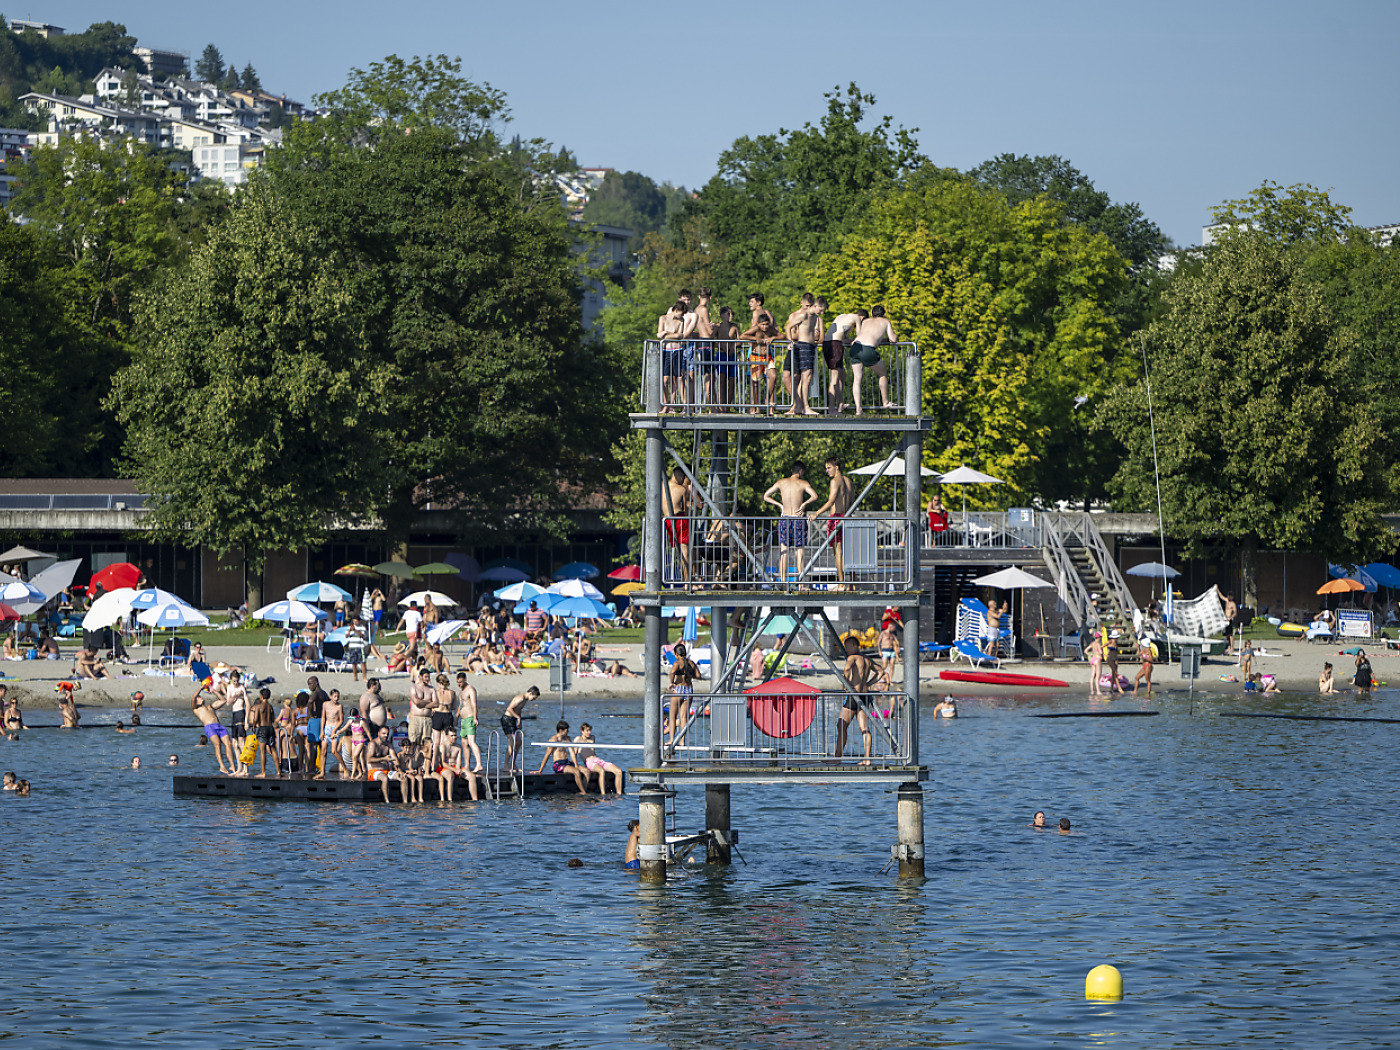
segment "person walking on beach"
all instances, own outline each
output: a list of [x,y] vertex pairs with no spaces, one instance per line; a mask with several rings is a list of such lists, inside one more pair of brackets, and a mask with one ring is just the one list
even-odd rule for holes
[[459,671],[456,676],[456,682],[458,697],[458,726],[464,752],[464,761],[469,752],[471,763],[467,772],[473,774],[481,772],[484,766],[476,738],[478,723],[478,695],[473,685],[471,685],[465,672]]
[[849,510],[853,499],[853,484],[842,472],[839,460],[835,457],[829,457],[825,462],[825,469],[830,481],[828,500],[810,515],[813,521],[825,514],[829,515],[827,530],[835,556],[838,584],[845,583],[844,568],[843,519]]
[[[844,396],[845,374],[844,368],[845,347],[861,323],[870,315],[863,308],[851,313],[837,315],[827,330],[822,344],[823,358],[830,374],[828,397],[828,414],[836,414],[845,410]],[[827,307],[826,301],[818,297],[817,304],[824,312]]]
[[[777,532],[780,549],[778,576],[781,583],[789,582],[787,569],[789,550],[795,549],[796,574],[800,576],[803,571],[803,553],[807,540],[808,522],[804,514],[805,508],[819,496],[805,479],[805,464],[796,461],[790,469],[789,475],[775,483],[763,494],[763,502],[780,507]],[[774,498],[775,492],[780,498]]]
[[516,766],[517,752],[524,742],[519,735],[523,710],[528,702],[539,697],[541,691],[535,686],[531,686],[525,691],[513,697],[507,706],[500,720],[501,729],[507,741],[507,749],[505,766],[508,772],[518,772],[522,770]]
[[869,724],[868,716],[862,705],[862,696],[868,690],[872,667],[871,661],[860,653],[859,644],[855,637],[848,635],[845,641],[846,658],[843,673],[848,691],[838,717],[835,756],[838,760],[843,756],[850,722],[854,718],[862,735],[865,759],[859,764],[869,766],[872,752],[873,737]]
[[1134,679],[1133,692],[1134,696],[1138,695],[1138,688],[1141,681],[1145,679],[1147,686],[1147,696],[1151,697],[1152,685],[1152,674],[1154,662],[1153,643],[1150,637],[1144,636],[1138,642],[1138,655],[1141,665]]
[[819,415],[809,405],[808,396],[815,367],[817,347],[821,334],[821,309],[810,292],[803,292],[799,308],[788,317],[784,333],[791,344],[783,368],[784,387],[790,387],[792,406],[787,415]]
[[892,326],[886,318],[883,306],[874,306],[871,311],[871,316],[860,324],[856,342],[852,344],[849,356],[852,363],[853,381],[853,398],[856,416],[862,415],[862,381],[865,368],[870,367],[877,378],[880,399],[880,407],[884,409],[896,409],[902,407],[891,402],[889,395],[889,379],[878,347],[887,343],[893,344],[898,341]]

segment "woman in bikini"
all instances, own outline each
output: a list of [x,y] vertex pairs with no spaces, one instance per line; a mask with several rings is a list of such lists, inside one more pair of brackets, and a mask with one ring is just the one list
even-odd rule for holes
[[434,769],[441,763],[441,758],[454,741],[457,727],[458,697],[445,674],[438,674],[435,681],[434,694],[434,706],[431,716],[431,757],[429,768]]
[[1091,674],[1090,689],[1090,696],[1102,696],[1101,681],[1101,671],[1103,660],[1103,647],[1101,639],[1096,632],[1089,645],[1086,654],[1089,662]]
[[[674,648],[675,662],[671,670],[669,683],[670,705],[665,727],[667,742],[679,744],[684,742],[684,730],[689,720],[693,693],[693,681],[700,676],[698,666],[690,660],[684,643],[677,643]],[[680,732],[680,740],[675,739],[676,732]]]
[[468,656],[464,664],[464,669],[471,674],[483,675],[488,673],[488,665],[485,658],[486,646],[482,642]]

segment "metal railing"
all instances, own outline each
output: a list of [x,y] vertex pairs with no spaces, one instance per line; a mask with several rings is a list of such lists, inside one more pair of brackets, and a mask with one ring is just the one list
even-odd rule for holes
[[0,493],[0,510],[33,511],[90,510],[136,510],[144,508],[147,496],[139,494],[81,493],[40,494]]
[[[723,764],[793,768],[821,765],[860,765],[868,760],[872,767],[903,765],[910,761],[907,733],[907,695],[901,691],[862,692],[812,690],[787,693],[697,693],[693,695],[666,693],[662,699],[677,722],[663,738],[662,757],[667,767],[692,768]],[[837,746],[841,742],[843,705],[853,705],[859,712],[847,710],[843,751],[838,757]],[[861,724],[862,714],[869,733],[869,754]]]
[[1044,559],[1052,574],[1059,597],[1070,611],[1078,627],[1082,627],[1093,613],[1094,605],[1091,594],[1081,578],[1058,531],[1051,523],[1043,529],[1044,544],[1042,548]]
[[1021,512],[1009,511],[1005,512],[975,512],[950,514],[949,529],[938,531],[930,530],[925,517],[923,535],[925,548],[997,548],[1020,549],[1038,548],[1042,546],[1044,528],[1036,517],[1026,518]]
[[839,583],[852,590],[907,589],[912,583],[903,543],[908,522],[903,516],[861,513],[838,518],[778,517],[664,517],[662,583],[670,585],[694,584],[739,589],[809,590]]
[[1130,619],[1136,604],[1115,560],[1108,550],[1091,514],[1055,512],[1044,515],[1047,529],[1053,528],[1057,531],[1065,547],[1082,547],[1086,549],[1103,579],[1110,603],[1114,605],[1118,616]]
[[[775,340],[767,344],[737,339],[646,340],[640,402],[645,411],[650,390],[661,413],[785,413],[794,410],[794,366],[803,364],[787,340]],[[828,365],[822,345],[816,345],[806,392],[809,411],[820,414],[833,409],[833,375],[839,375],[835,409],[844,414],[854,413],[857,391],[862,410],[905,414],[908,357],[919,353],[914,342],[880,345],[878,363],[867,365],[852,361],[849,345],[843,349],[842,363],[834,370]],[[861,378],[858,389],[854,378],[858,370]]]

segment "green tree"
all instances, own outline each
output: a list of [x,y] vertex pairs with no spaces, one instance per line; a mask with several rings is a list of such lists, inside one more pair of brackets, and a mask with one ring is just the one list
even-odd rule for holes
[[230,216],[161,288],[142,298],[138,319],[141,336],[131,364],[116,376],[110,403],[127,429],[126,451],[132,475],[150,495],[150,522],[158,535],[178,542],[207,545],[222,553],[241,548],[256,569],[269,549],[297,549],[322,542],[328,523],[367,514],[386,481],[382,402],[393,372],[366,354],[362,319],[344,280],[344,263],[332,241],[276,200],[264,184],[256,183],[240,197]]
[[263,88],[259,77],[251,62],[245,65],[240,78],[240,86],[244,91],[253,92],[261,92]]
[[133,110],[141,108],[142,97],[139,76],[135,69],[129,69],[124,72],[122,80],[121,104]]
[[[1202,270],[1172,284],[1165,293],[1166,313],[1146,331],[1166,531],[1199,551],[1209,542],[1242,548],[1248,582],[1256,546],[1317,552],[1337,561],[1364,560],[1395,545],[1393,534],[1381,516],[1394,505],[1385,433],[1364,394],[1354,390],[1355,377],[1363,371],[1354,334],[1342,322],[1322,283],[1309,275],[1307,246],[1282,244],[1268,231],[1239,230],[1212,249]],[[1140,382],[1126,385],[1103,407],[1101,418],[1128,450],[1116,481],[1123,505],[1131,509],[1155,506],[1154,473],[1145,387]]]
[[222,79],[219,84],[221,90],[226,92],[238,90],[240,86],[240,77],[237,69],[234,65],[230,64]]
[[196,62],[194,72],[196,79],[201,82],[217,84],[223,80],[227,64],[219,48],[211,42],[204,49],[200,57]]
[[661,231],[666,225],[669,217],[681,207],[685,198],[684,190],[668,185],[658,186],[651,178],[632,170],[624,173],[610,171],[591,195],[583,211],[584,221],[593,224],[616,226],[633,230],[637,236],[634,245],[638,245],[648,233]]
[[1285,187],[1267,180],[1245,198],[1225,201],[1211,210],[1214,222],[1225,227],[1216,231],[1217,239],[1223,240],[1253,230],[1274,243],[1293,244],[1302,242],[1329,243],[1342,239],[1352,227],[1350,208],[1333,202],[1327,193],[1308,184],[1297,184]]

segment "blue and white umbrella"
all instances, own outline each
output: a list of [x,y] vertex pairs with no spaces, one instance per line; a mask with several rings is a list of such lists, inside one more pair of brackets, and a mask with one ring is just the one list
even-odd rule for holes
[[1363,584],[1366,592],[1374,593],[1379,585],[1377,578],[1364,568],[1349,568],[1333,563],[1328,563],[1328,574],[1334,578],[1351,578]]
[[131,609],[138,611],[159,607],[175,603],[188,605],[183,599],[176,595],[158,588],[147,588],[137,592],[130,600]]
[[532,583],[520,581],[501,588],[491,592],[497,597],[503,600],[516,601],[528,600],[544,593],[544,588]]
[[188,626],[204,626],[210,623],[207,616],[183,602],[178,601],[144,609],[137,613],[137,621],[153,628],[168,629],[180,628]]
[[607,605],[594,599],[585,597],[563,597],[551,603],[548,611],[553,615],[572,618],[587,617],[609,620],[616,618],[615,612]]
[[352,601],[352,595],[344,589],[334,584],[320,581],[314,581],[303,584],[288,591],[286,595],[288,599],[304,602],[343,601]]
[[606,598],[598,588],[582,579],[575,578],[561,581],[548,588],[546,593],[568,597],[586,597],[601,601]]
[[290,599],[285,599],[262,607],[251,614],[251,618],[282,623],[307,623],[327,619],[327,613],[303,602]]
[[589,562],[572,562],[561,567],[554,573],[556,580],[581,579],[591,579],[600,575],[600,570]]
[[16,579],[0,587],[0,600],[10,604],[29,602],[44,603],[48,596],[41,590],[26,581]]

